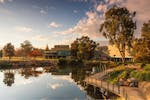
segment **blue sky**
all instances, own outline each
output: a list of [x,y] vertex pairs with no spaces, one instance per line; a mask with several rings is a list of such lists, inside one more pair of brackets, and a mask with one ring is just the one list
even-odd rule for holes
[[148,0],[113,0],[0,0],[0,47],[3,47],[6,43],[10,42],[15,45],[17,49],[24,40],[29,40],[35,47],[44,48],[48,43],[49,47],[53,47],[53,45],[60,44],[69,44],[78,37],[81,37],[82,35],[86,35],[90,37],[92,39],[98,42],[101,41],[106,41],[106,40],[98,30],[100,25],[104,20],[104,12],[105,12],[113,5],[126,6],[129,10],[133,11],[137,11],[137,15],[135,20],[138,21],[138,30],[136,31],[136,35],[138,36],[140,32],[140,28],[143,22],[145,22],[149,19],[150,13],[150,6],[149,8],[150,1]]

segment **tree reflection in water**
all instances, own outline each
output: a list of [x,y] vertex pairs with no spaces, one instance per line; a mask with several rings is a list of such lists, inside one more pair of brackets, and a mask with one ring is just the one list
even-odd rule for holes
[[[13,70],[5,70],[4,73],[4,78],[3,82],[8,86],[12,86],[12,85],[14,82],[15,77],[14,72],[16,72],[22,76],[26,79],[29,79],[31,77],[38,77],[42,74],[47,73],[51,73],[51,75],[70,75],[67,73],[71,73],[70,79],[71,77],[78,86],[83,88],[84,90],[84,84],[83,79],[84,81],[85,77],[89,76],[90,72],[92,71],[92,67],[81,67],[83,68],[76,66],[74,67],[66,67],[62,68],[56,67],[56,69],[55,70],[50,67],[45,67],[41,68],[41,70],[38,69],[40,68],[31,67],[33,68],[24,68]],[[87,94],[87,98],[90,97],[97,99],[103,99],[101,92],[100,93],[99,88],[98,90],[97,88],[95,92],[92,87],[89,87],[89,88],[85,90]]]
[[8,86],[12,86],[12,85],[14,82],[15,76],[13,72],[9,69],[9,70],[4,71],[4,81],[3,79],[4,84],[6,84]]

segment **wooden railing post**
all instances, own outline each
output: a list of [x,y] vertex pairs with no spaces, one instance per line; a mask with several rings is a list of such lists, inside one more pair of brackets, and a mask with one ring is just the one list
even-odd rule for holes
[[109,90],[109,82],[107,82],[107,90]]
[[120,86],[118,84],[118,94],[120,94]]
[[112,91],[114,92],[114,84],[111,86],[113,86],[112,89],[113,87]]

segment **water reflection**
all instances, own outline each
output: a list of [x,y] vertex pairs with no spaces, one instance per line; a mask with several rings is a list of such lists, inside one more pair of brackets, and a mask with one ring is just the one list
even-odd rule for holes
[[3,79],[4,84],[6,84],[8,86],[12,86],[12,85],[14,82],[15,77],[14,73],[10,70],[6,70],[5,72],[4,70],[4,81]]
[[75,67],[73,68],[69,67],[58,69],[60,68],[52,69],[50,68],[52,67],[36,68],[32,67],[34,68],[23,68],[17,69],[1,70],[0,74],[0,78],[3,73],[3,82],[5,85],[4,87],[1,82],[0,85],[0,94],[1,94],[0,98],[1,98],[4,100],[43,100],[41,99],[48,100],[76,100],[74,99],[80,100],[84,100],[90,98],[101,99],[103,98],[101,94],[98,90],[95,93],[94,91],[90,89],[84,90],[83,83],[84,78],[90,74],[86,72],[88,72],[92,70],[93,69],[89,67],[81,68]]

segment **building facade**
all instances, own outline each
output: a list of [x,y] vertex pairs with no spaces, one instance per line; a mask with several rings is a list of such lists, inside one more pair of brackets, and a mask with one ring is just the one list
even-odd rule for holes
[[70,56],[70,50],[69,45],[55,45],[54,48],[49,49],[51,50],[45,50],[44,53],[44,57],[47,59],[60,58],[66,58]]

